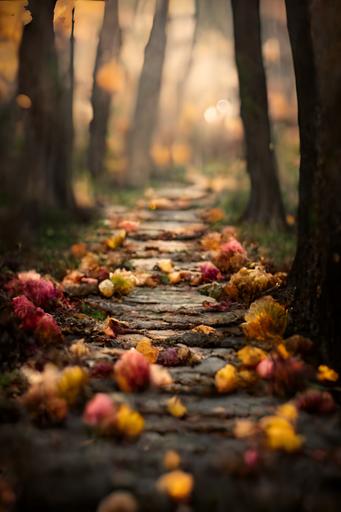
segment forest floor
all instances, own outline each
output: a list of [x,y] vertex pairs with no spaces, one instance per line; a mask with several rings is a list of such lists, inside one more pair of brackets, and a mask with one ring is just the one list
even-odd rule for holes
[[[215,194],[204,186],[172,185],[138,201],[133,208],[109,206],[105,212],[105,222],[70,250],[80,266],[67,274],[62,283],[52,284],[59,296],[46,307],[55,320],[39,329],[34,320],[43,313],[13,304],[13,295],[27,296],[36,308],[45,301],[26,282],[42,280],[36,274],[16,276],[9,272],[2,279],[1,325],[8,334],[0,339],[4,347],[16,346],[17,370],[4,373],[1,379],[0,450],[0,510],[71,512],[118,511],[274,511],[339,512],[341,500],[341,429],[337,377],[330,368],[318,368],[308,340],[298,337],[285,338],[286,310],[262,301],[246,329],[240,326],[254,298],[271,295],[280,301],[284,275],[270,273],[271,266],[256,260],[250,247],[248,255],[235,239],[234,228],[211,229],[220,219]],[[257,274],[241,275],[232,285],[231,278],[242,264]],[[12,326],[11,306],[21,321]],[[122,268],[127,272],[116,272],[107,283],[108,271]],[[103,282],[102,295],[98,291],[98,282]],[[12,292],[12,306],[5,301]],[[97,508],[106,495],[111,498]],[[97,392],[97,403],[90,402]]]

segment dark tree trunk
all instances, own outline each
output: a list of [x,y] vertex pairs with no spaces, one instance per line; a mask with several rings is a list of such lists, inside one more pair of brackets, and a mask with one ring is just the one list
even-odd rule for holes
[[149,177],[151,169],[150,149],[153,135],[157,123],[159,108],[159,103],[163,69],[165,57],[167,36],[166,31],[168,14],[169,0],[157,0],[155,13],[150,37],[145,49],[144,62],[138,86],[135,110],[132,122],[132,126],[128,136],[128,153],[129,163],[126,180],[127,184],[133,186],[140,186],[146,183]]
[[32,105],[30,109],[21,112],[19,121],[20,129],[20,146],[15,179],[20,181],[21,186],[16,192],[23,206],[31,213],[35,211],[39,214],[47,207],[54,207],[66,209],[74,207],[71,185],[71,156],[70,141],[65,138],[69,136],[69,124],[66,111],[69,107],[65,99],[65,94],[60,80],[54,36],[54,28],[53,23],[56,0],[47,0],[43,2],[36,0],[30,0],[29,7],[32,14],[32,21],[25,27],[19,53],[18,94],[25,94],[31,99]]
[[278,176],[277,164],[271,137],[271,130],[269,118],[266,79],[262,55],[262,51],[259,0],[232,0],[232,5],[236,62],[239,80],[241,115],[244,131],[247,168],[251,185],[249,201],[242,219],[249,222],[281,227],[285,227],[285,214],[281,194]]
[[74,36],[75,20],[75,8],[72,11],[71,29],[69,47],[69,63],[67,75],[63,81],[64,85],[61,91],[61,96],[59,114],[59,121],[60,125],[59,140],[57,156],[55,178],[55,188],[59,204],[70,210],[75,208],[75,200],[73,192],[72,181],[73,154],[74,140],[73,106],[74,86],[74,62],[75,40]]
[[341,159],[340,135],[341,131],[341,69],[339,62],[341,47],[341,3],[337,0],[286,0],[288,26],[295,68],[301,148],[300,178],[299,193],[300,197],[298,243],[296,256],[290,277],[290,282],[293,287],[293,307],[292,312],[294,327],[313,337],[319,345],[323,354],[335,365],[341,368],[341,307],[340,294],[341,272],[341,175],[340,171]]
[[91,99],[93,111],[93,118],[90,124],[90,134],[88,158],[89,167],[91,174],[94,178],[102,176],[104,168],[104,163],[107,147],[107,134],[113,93],[105,90],[97,83],[97,74],[100,69],[111,61],[118,58],[121,44],[121,33],[119,23],[118,0],[106,0],[103,23],[100,34],[94,70],[92,95]]

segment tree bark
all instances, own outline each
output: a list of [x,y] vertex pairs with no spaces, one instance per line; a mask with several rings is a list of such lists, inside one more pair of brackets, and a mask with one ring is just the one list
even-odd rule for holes
[[73,151],[74,143],[73,99],[74,95],[74,62],[75,40],[74,36],[75,22],[75,8],[72,9],[71,29],[69,47],[69,63],[67,75],[63,81],[65,85],[62,89],[61,94],[61,102],[59,111],[60,119],[60,139],[57,157],[55,177],[55,186],[59,204],[70,210],[76,207],[72,184]]
[[250,180],[251,188],[248,204],[242,219],[249,222],[279,227],[284,227],[286,223],[278,176],[277,164],[272,142],[267,93],[266,79],[262,55],[260,12],[259,0],[231,0],[232,4],[235,50],[235,57],[239,81],[241,118],[243,122],[247,168]]
[[144,185],[150,176],[151,165],[150,150],[152,139],[158,116],[162,77],[166,48],[167,37],[166,30],[168,14],[169,0],[156,0],[156,8],[150,37],[145,49],[144,61],[138,87],[136,104],[131,129],[128,135],[128,156],[129,162],[126,180],[127,185],[136,186]]
[[288,26],[295,68],[301,148],[298,227],[298,243],[296,256],[290,276],[290,282],[293,289],[293,299],[292,316],[295,329],[310,335],[318,344],[322,352],[336,367],[341,368],[341,307],[340,294],[341,272],[341,175],[340,171],[341,157],[340,135],[341,131],[341,69],[339,65],[339,57],[341,49],[341,4],[336,0],[286,0]]
[[18,93],[26,95],[30,98],[32,104],[30,108],[21,112],[19,121],[20,129],[20,142],[19,153],[15,178],[20,184],[20,188],[16,192],[24,208],[31,213],[36,212],[40,215],[44,208],[55,208],[72,209],[74,205],[71,180],[71,159],[72,145],[67,137],[71,136],[67,111],[70,107],[65,100],[65,90],[61,83],[59,74],[57,54],[55,45],[53,20],[56,0],[47,0],[43,2],[36,0],[30,0],[29,5],[33,20],[25,27],[19,52]]
[[188,58],[185,64],[182,76],[181,75],[179,79],[177,85],[177,94],[176,111],[175,116],[177,122],[180,117],[183,106],[184,98],[186,90],[187,83],[193,66],[194,60],[194,51],[197,43],[199,27],[200,0],[195,0],[194,26],[191,44],[189,53]]
[[93,177],[97,178],[103,175],[104,167],[104,162],[107,149],[107,134],[110,115],[110,109],[112,101],[112,93],[105,90],[97,83],[97,74],[100,69],[114,59],[118,59],[121,43],[121,33],[119,25],[119,21],[118,0],[106,0],[103,23],[100,34],[95,63],[93,79],[93,87],[91,100],[93,111],[93,117],[90,126],[90,135],[88,157],[89,169]]

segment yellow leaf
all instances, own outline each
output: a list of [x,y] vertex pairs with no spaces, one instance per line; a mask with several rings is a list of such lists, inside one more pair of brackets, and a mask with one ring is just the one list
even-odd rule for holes
[[339,377],[338,373],[334,370],[325,365],[321,365],[318,367],[317,378],[319,381],[323,381],[336,382],[339,378]]
[[203,219],[209,223],[212,224],[220,221],[224,219],[225,215],[224,211],[220,208],[212,208],[203,214]]
[[254,371],[246,369],[238,371],[239,385],[242,387],[247,387],[256,382],[258,377],[255,371]]
[[58,380],[57,385],[58,394],[68,402],[66,403],[72,404],[76,401],[79,395],[84,388],[88,380],[88,373],[82,368],[78,366],[72,366],[64,369],[60,376]]
[[104,297],[109,298],[113,296],[114,292],[114,285],[110,279],[105,279],[99,283],[98,288],[100,292]]
[[72,355],[79,358],[87,356],[90,354],[90,350],[88,346],[85,344],[83,339],[73,342],[69,349]]
[[105,241],[106,245],[109,249],[114,250],[120,246],[121,246],[126,237],[126,232],[124,229],[120,230]]
[[168,274],[172,272],[173,270],[173,264],[171,260],[169,259],[162,259],[164,260],[159,260],[157,264],[158,268],[163,272]]
[[178,452],[177,452],[173,450],[167,450],[164,456],[163,460],[163,464],[166,469],[170,471],[176,469],[180,466],[181,460],[180,456],[179,456]]
[[168,279],[170,284],[178,284],[182,279],[182,273],[180,272],[170,272],[168,275]]
[[237,389],[239,383],[238,374],[236,369],[232,364],[228,364],[219,370],[218,370],[215,376],[215,385],[218,392],[223,393],[228,393],[233,391]]
[[189,498],[192,492],[194,484],[193,476],[180,470],[175,470],[160,477],[157,483],[157,486],[160,491],[164,492],[172,499],[179,502],[184,501]]
[[245,316],[246,322],[242,324],[243,331],[247,338],[259,341],[278,341],[283,335],[287,325],[287,310],[270,296],[266,296],[253,302]]
[[137,280],[136,279],[132,272],[121,269],[116,269],[114,273],[110,273],[110,279],[114,286],[114,294],[118,296],[127,295],[132,292],[136,285]]
[[254,422],[250,420],[246,419],[241,419],[237,420],[234,426],[233,433],[236,438],[245,438],[253,436],[257,432],[257,428]]
[[254,367],[262,360],[267,357],[267,356],[266,352],[265,352],[259,348],[248,345],[240,349],[237,353],[238,357],[245,366]]
[[159,353],[159,349],[153,346],[150,339],[146,338],[139,341],[136,346],[136,350],[142,354],[144,355],[144,356],[150,364],[152,364],[156,362],[158,358]]
[[292,423],[294,423],[296,420],[298,416],[298,412],[296,406],[292,403],[289,402],[282,405],[277,408],[276,413],[279,416],[284,418]]
[[192,332],[195,332],[208,335],[209,334],[216,334],[217,332],[215,328],[202,324],[198,326],[197,326],[192,329]]
[[187,412],[187,408],[186,407],[178,397],[174,396],[174,397],[170,398],[167,403],[167,409],[170,414],[175,417],[180,418],[184,417],[185,416]]
[[144,427],[144,420],[142,416],[138,412],[133,410],[126,404],[122,404],[119,409],[117,413],[116,424],[118,432],[123,435],[127,437],[136,437],[140,435]]
[[288,420],[283,417],[275,416],[270,416],[262,418],[260,425],[264,432],[266,437],[266,443],[269,448],[275,450],[282,450],[290,453],[299,450],[304,442],[304,438],[296,433],[294,427]]
[[218,232],[211,232],[207,234],[201,239],[201,244],[204,249],[208,251],[211,251],[218,250],[220,246],[222,241],[222,237],[220,233]]

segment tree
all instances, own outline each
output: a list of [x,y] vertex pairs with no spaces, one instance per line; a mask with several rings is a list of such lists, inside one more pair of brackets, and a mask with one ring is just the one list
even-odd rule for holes
[[341,272],[341,205],[340,201],[341,183],[341,148],[339,139],[341,131],[341,68],[339,64],[339,57],[341,49],[341,3],[337,0],[286,0],[288,27],[294,62],[298,103],[298,116],[301,148],[298,225],[298,242],[296,255],[289,281],[293,289],[292,315],[295,328],[311,336],[319,345],[323,354],[341,369],[341,307],[340,294]]
[[186,60],[182,75],[179,78],[177,85],[177,94],[176,113],[175,117],[178,122],[179,117],[180,117],[187,84],[193,66],[194,60],[194,51],[197,43],[199,28],[200,2],[199,0],[195,0],[194,5],[195,5],[194,20],[194,26],[191,43],[190,49],[187,60]]
[[279,183],[276,159],[271,136],[271,130],[269,118],[266,79],[262,55],[262,51],[259,0],[232,0],[232,6],[236,64],[238,73],[241,110],[241,117],[244,129],[245,146],[247,167],[251,185],[250,197],[242,220],[250,222],[281,227],[285,226],[285,215]]
[[93,117],[90,126],[90,134],[88,158],[90,172],[94,178],[103,175],[103,167],[107,146],[106,142],[113,91],[103,88],[98,82],[98,74],[105,66],[109,66],[117,60],[119,55],[121,43],[121,34],[119,22],[118,0],[106,0],[103,22],[100,34],[94,69],[93,86],[91,101],[93,110]]
[[132,122],[132,126],[128,135],[128,157],[129,161],[127,177],[127,184],[134,186],[143,185],[148,179],[151,167],[150,148],[155,127],[157,122],[163,69],[165,57],[167,36],[166,31],[169,4],[169,0],[156,0],[156,7],[150,37],[145,49],[143,68],[140,76],[135,109]]
[[29,212],[34,211],[38,212],[47,207],[68,209],[72,209],[74,205],[71,183],[71,175],[70,168],[71,164],[70,153],[65,143],[66,119],[67,104],[60,79],[54,37],[54,28],[53,23],[56,0],[47,0],[42,3],[38,0],[30,0],[29,6],[32,16],[32,22],[25,26],[19,52],[18,89],[18,95],[23,95],[29,99],[31,105],[29,109],[22,110],[19,121],[21,126],[19,152],[14,179],[21,186],[15,190],[19,200]]

